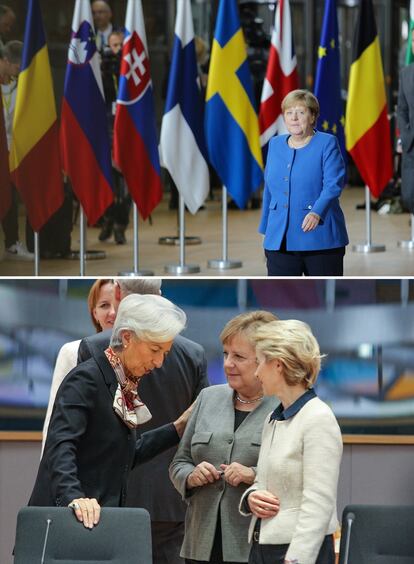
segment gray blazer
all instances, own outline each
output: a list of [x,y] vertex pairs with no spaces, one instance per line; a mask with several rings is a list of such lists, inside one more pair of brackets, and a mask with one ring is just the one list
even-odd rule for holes
[[[146,432],[176,419],[197,397],[201,389],[208,386],[205,352],[202,346],[178,334],[174,340],[173,345],[161,368],[155,369],[141,380],[139,386],[140,396],[152,413],[152,419],[147,423],[140,426],[140,432]],[[132,507],[143,507],[149,511],[152,521],[175,522],[183,522],[186,508],[168,477],[168,467],[176,451],[174,446],[153,459],[134,468],[129,477],[126,505]],[[109,346],[111,331],[106,331],[84,339],[79,346],[79,362],[95,355]]]
[[401,189],[401,194],[404,205],[411,213],[414,213],[414,63],[403,68],[400,74],[400,80],[398,98],[397,117],[403,151],[401,173],[402,178]]
[[210,558],[216,527],[219,508],[221,521],[224,561],[247,562],[249,553],[248,536],[249,520],[239,514],[238,505],[241,496],[247,488],[247,484],[241,484],[237,487],[231,486],[221,479],[212,484],[190,490],[186,490],[186,479],[196,465],[203,461],[208,461],[218,469],[222,463],[238,462],[249,467],[256,467],[261,443],[261,435],[265,417],[275,406],[275,398],[264,398],[257,408],[248,415],[234,433],[234,419],[233,390],[226,384],[209,387],[201,391],[195,407],[170,468],[170,478],[188,505],[185,522],[185,537],[181,552],[182,557],[204,561]]

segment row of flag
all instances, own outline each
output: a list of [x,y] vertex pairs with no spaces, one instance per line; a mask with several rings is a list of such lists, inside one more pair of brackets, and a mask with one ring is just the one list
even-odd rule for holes
[[[289,0],[278,0],[259,117],[256,112],[245,44],[236,0],[220,0],[211,54],[205,105],[199,85],[190,0],[178,0],[175,33],[165,109],[158,148],[151,77],[141,0],[128,0],[118,98],[116,106],[112,160],[123,174],[132,197],[142,217],[146,219],[162,198],[160,163],[168,169],[189,210],[194,214],[207,197],[209,183],[208,162],[212,165],[237,204],[242,208],[263,180],[262,151],[272,136],[285,131],[280,106],[283,96],[299,86]],[[112,201],[111,149],[107,131],[104,96],[89,0],[76,0],[65,82],[59,135],[48,54],[38,0],[28,0],[23,56],[13,124],[13,138],[9,158],[11,177],[26,205],[29,221],[37,232],[63,202],[62,169],[67,175],[90,223],[95,223]],[[377,197],[392,176],[391,143],[380,49],[371,0],[361,0],[355,35],[353,61],[350,72],[346,122],[342,108],[336,0],[326,0],[315,86],[321,109],[318,128],[337,135],[344,157],[350,151],[364,181]],[[10,202],[10,188],[5,171],[4,127],[0,125],[0,220],[5,214]]]

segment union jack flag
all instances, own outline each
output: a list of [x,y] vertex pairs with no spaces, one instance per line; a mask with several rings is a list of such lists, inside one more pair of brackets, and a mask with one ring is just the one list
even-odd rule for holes
[[287,132],[281,110],[281,102],[288,93],[298,87],[299,82],[297,70],[297,60],[295,54],[289,0],[279,0],[276,8],[274,29],[273,29],[266,75],[263,86],[259,116],[260,136],[260,143],[263,148],[274,135]]

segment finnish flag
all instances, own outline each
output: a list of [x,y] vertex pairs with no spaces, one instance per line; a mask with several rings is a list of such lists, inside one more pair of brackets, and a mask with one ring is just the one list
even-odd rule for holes
[[205,200],[209,190],[209,173],[205,155],[207,154],[204,135],[203,116],[203,102],[198,75],[193,25],[190,0],[177,0],[177,11],[175,27],[175,37],[172,54],[165,109],[161,127],[160,149],[161,163],[169,172],[179,192],[183,196],[185,204],[191,213],[195,214]]

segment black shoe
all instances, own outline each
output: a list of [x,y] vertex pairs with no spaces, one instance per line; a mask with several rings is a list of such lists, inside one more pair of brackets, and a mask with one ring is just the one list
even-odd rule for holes
[[101,231],[98,237],[99,240],[103,242],[110,238],[112,234],[113,230],[113,224],[107,221],[102,225]]
[[119,245],[126,244],[125,229],[125,227],[120,225],[114,225],[114,235],[115,243]]

